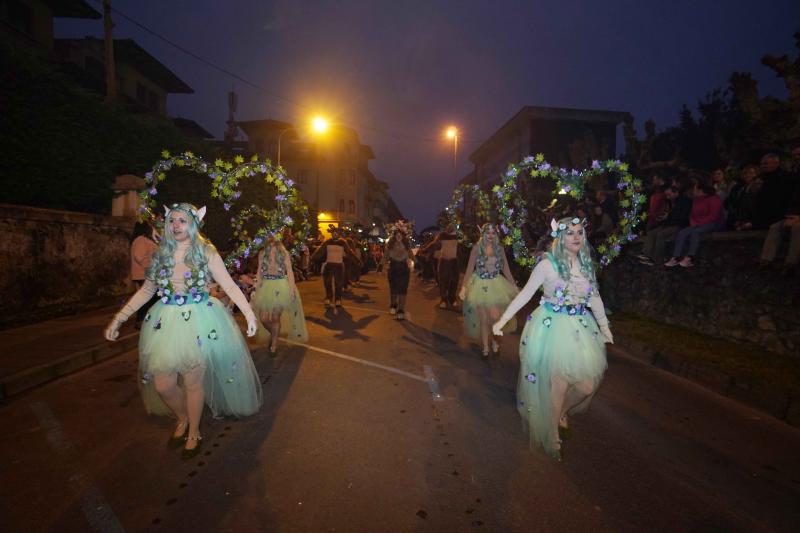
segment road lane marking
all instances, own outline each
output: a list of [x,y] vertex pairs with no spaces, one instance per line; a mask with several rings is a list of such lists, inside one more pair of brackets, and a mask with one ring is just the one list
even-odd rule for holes
[[367,366],[377,368],[413,379],[421,382],[428,383],[427,378],[401,369],[377,363],[363,359],[321,348],[307,344],[286,339],[281,339],[281,341],[291,345],[299,346],[314,351]]
[[432,369],[429,365],[424,365],[423,368],[425,378],[434,401],[444,401],[444,396],[441,394],[439,385],[434,373]]

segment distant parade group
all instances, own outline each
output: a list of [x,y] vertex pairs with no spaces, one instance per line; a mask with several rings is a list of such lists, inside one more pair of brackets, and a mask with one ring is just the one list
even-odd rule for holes
[[[570,435],[570,416],[587,409],[606,372],[606,343],[614,343],[597,282],[598,263],[587,237],[586,221],[564,208],[548,222],[549,244],[522,267],[514,263],[520,246],[512,246],[508,215],[514,211],[502,204],[465,223],[466,204],[458,211],[449,205],[437,230],[415,236],[413,224],[403,219],[368,233],[331,224],[315,235],[299,235],[301,225],[312,226],[307,209],[290,212],[280,204],[282,198],[294,198],[293,182],[281,175],[281,168],[256,167],[276,189],[279,213],[265,211],[255,232],[240,232],[241,244],[224,259],[202,232],[207,209],[184,202],[163,205],[163,216],[153,209],[157,177],[177,163],[199,168],[206,164],[189,153],[163,159],[154,169],[153,185],[132,242],[132,276],[140,287],[111,320],[104,333],[107,341],[117,340],[121,325],[135,315],[139,334],[139,378],[146,412],[175,418],[175,425],[165,445],[182,451],[182,458],[191,459],[202,450],[201,419],[206,406],[214,416],[246,417],[260,410],[264,393],[247,342],[231,311],[234,305],[246,320],[246,335],[265,345],[271,357],[276,354],[281,336],[294,343],[307,343],[309,336],[297,281],[318,273],[324,286],[324,305],[334,310],[342,306],[343,294],[372,268],[388,278],[390,316],[400,321],[409,319],[407,296],[413,274],[438,285],[441,311],[461,308],[465,336],[479,342],[481,359],[488,362],[500,353],[499,337],[516,332],[518,316],[524,322],[519,341],[519,371],[516,407],[529,434],[531,447],[561,461],[564,442]],[[529,277],[520,291],[514,275]],[[527,305],[541,289],[538,305]],[[523,319],[519,312],[524,308],[532,310]]]

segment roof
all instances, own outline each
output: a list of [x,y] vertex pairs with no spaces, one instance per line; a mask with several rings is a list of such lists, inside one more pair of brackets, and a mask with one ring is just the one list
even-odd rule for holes
[[624,122],[630,113],[622,111],[548,107],[534,106],[524,106],[473,152],[469,156],[470,161],[475,162],[473,158],[480,157],[484,151],[490,150],[495,140],[502,136],[507,132],[521,125],[527,125],[528,121],[539,120],[569,122],[589,122],[613,124],[615,125]]
[[[116,63],[129,65],[135,68],[144,76],[163,89],[168,93],[178,93],[191,94],[195,91],[181,80],[170,70],[131,39],[114,39],[114,54]],[[83,39],[55,39],[56,47],[61,43],[67,43],[82,47],[94,45],[98,50],[104,50],[103,40],[92,36],[88,36]]]
[[131,39],[114,39],[114,53],[116,61],[133,66],[145,76],[169,93],[178,93],[191,94],[195,91],[179,78],[169,69]]
[[277,133],[283,131],[287,131],[287,138],[292,138],[297,139],[298,137],[296,130],[293,124],[287,122],[271,119],[258,119],[260,120],[242,121],[237,121],[236,124],[250,139],[255,134],[266,131]]
[[196,122],[190,119],[181,117],[173,117],[173,122],[182,132],[189,136],[204,139],[209,139],[214,138],[214,135],[209,132]]
[[362,154],[366,159],[370,160],[375,159],[375,155],[370,145],[362,145],[360,146],[360,150]]
[[70,18],[95,19],[102,19],[102,14],[97,11],[86,2],[82,0],[44,0],[43,3],[47,5],[51,10],[55,18]]

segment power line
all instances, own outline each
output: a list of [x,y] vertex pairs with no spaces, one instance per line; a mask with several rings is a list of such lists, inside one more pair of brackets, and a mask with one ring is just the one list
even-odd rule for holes
[[[273,92],[268,89],[208,60],[176,43],[159,33],[153,30],[112,6],[111,10],[125,20],[137,27],[203,64],[274,98],[304,110],[312,111],[309,107],[293,100]],[[361,129],[406,142],[421,143],[440,143],[444,139],[434,138],[423,138],[387,131],[362,122],[355,121],[351,123]],[[459,137],[459,141],[465,144],[477,145],[483,142]],[[102,5],[102,0],[94,0],[96,4]]]

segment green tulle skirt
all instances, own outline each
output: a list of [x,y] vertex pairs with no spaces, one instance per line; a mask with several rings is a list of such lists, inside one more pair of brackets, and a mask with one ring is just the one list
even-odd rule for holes
[[[501,275],[488,279],[481,279],[477,274],[473,274],[465,286],[466,294],[462,309],[464,320],[465,333],[472,338],[480,338],[480,317],[481,311],[488,312],[490,317],[495,316],[494,320],[488,318],[488,325],[490,329],[494,321],[499,318],[502,313],[517,294],[517,287]],[[516,321],[513,319],[502,329],[506,332],[512,332],[516,330]]]
[[[558,438],[551,394],[551,376],[561,376],[570,384],[590,379],[596,392],[607,366],[604,339],[591,312],[570,315],[564,310],[557,312],[548,304],[542,304],[530,315],[522,333],[520,344],[520,371],[517,390],[517,406],[525,427],[529,432],[531,446],[543,448],[548,454],[555,455],[554,445]],[[592,394],[570,410],[569,415],[585,411],[591,402]]]
[[204,381],[205,402],[215,416],[227,415],[241,417],[256,413],[262,404],[262,391],[260,381],[245,340],[237,324],[221,302],[215,298],[204,297],[203,301],[181,305],[165,304],[159,301],[150,308],[142,325],[139,342],[139,369],[142,397],[147,411],[156,414],[171,414],[170,410],[161,399],[155,389],[154,374],[183,374],[200,366],[205,366]]
[[[262,312],[281,312],[281,334],[294,341],[301,342],[308,342],[308,333],[302,303],[299,292],[296,297],[292,298],[290,285],[286,277],[277,279],[262,279],[260,285],[251,298],[251,306],[259,318]],[[258,342],[270,342],[270,333],[260,326],[257,338]]]

